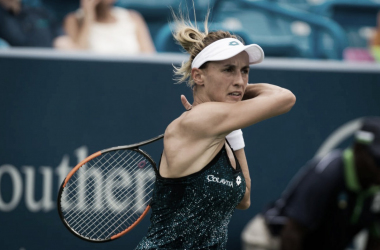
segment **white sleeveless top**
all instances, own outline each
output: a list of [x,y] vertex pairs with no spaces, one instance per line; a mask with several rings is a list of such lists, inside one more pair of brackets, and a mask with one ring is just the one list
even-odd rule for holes
[[137,54],[141,51],[136,32],[136,25],[133,20],[128,10],[118,7],[113,7],[111,11],[117,22],[111,23],[102,23],[96,22],[90,27],[89,40],[89,50],[96,52],[103,53]]

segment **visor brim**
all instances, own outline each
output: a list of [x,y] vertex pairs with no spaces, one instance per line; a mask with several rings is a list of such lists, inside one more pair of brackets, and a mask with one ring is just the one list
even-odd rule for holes
[[220,61],[225,60],[231,58],[235,56],[243,51],[246,51],[249,56],[249,64],[256,64],[262,62],[264,59],[264,52],[260,46],[256,44],[251,44],[251,45],[232,47],[226,49],[221,53],[209,59],[208,61]]

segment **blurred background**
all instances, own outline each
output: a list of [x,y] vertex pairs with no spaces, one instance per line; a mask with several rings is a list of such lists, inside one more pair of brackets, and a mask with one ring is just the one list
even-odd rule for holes
[[[310,159],[319,154],[324,154],[334,148],[344,148],[348,146],[361,118],[365,116],[380,116],[380,0],[193,0],[181,0],[0,0],[0,232],[2,236],[0,249],[133,249],[146,233],[149,222],[149,215],[136,229],[114,242],[97,244],[82,241],[70,233],[61,223],[56,208],[57,189],[69,170],[88,155],[99,150],[113,146],[130,144],[162,134],[169,123],[184,111],[179,96],[184,93],[191,102],[192,91],[184,85],[174,85],[172,65],[179,65],[189,58],[172,39],[171,8],[188,12],[191,20],[196,17],[200,28],[209,8],[210,12],[210,30],[226,30],[239,36],[248,44],[255,43],[262,47],[266,57],[263,63],[251,67],[250,83],[267,82],[290,89],[297,96],[297,102],[290,113],[260,123],[243,130],[246,145],[245,149],[252,179],[251,207],[244,211],[236,211],[229,226],[228,249],[243,249],[241,233],[248,222],[270,202],[277,199],[297,171]],[[159,160],[162,144],[147,147],[155,160]],[[354,243],[350,249],[362,249],[362,245]]]

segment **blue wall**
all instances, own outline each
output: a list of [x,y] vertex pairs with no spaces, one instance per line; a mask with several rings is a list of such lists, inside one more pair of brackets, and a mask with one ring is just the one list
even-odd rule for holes
[[[75,166],[80,159],[93,152],[113,146],[135,143],[163,133],[167,125],[184,111],[180,101],[180,93],[191,98],[191,91],[184,85],[173,85],[172,68],[169,55],[164,55],[153,60],[140,58],[120,60],[54,58],[33,56],[25,58],[0,54],[0,233],[2,237],[0,248],[5,249],[133,249],[146,232],[149,221],[148,217],[135,229],[125,236],[113,242],[101,244],[85,242],[72,235],[62,224],[56,210],[56,196],[65,168]],[[246,150],[252,181],[252,205],[248,210],[236,212],[230,224],[228,249],[240,249],[240,234],[247,222],[270,201],[278,197],[297,170],[314,155],[323,142],[336,128],[349,121],[366,115],[380,115],[380,70],[345,70],[343,66],[335,70],[328,65],[320,69],[291,66],[295,61],[285,61],[286,67],[274,67],[269,63],[252,67],[250,82],[267,82],[289,88],[297,97],[297,103],[290,113],[262,122],[244,130]],[[157,161],[162,149],[162,141],[146,148]]]

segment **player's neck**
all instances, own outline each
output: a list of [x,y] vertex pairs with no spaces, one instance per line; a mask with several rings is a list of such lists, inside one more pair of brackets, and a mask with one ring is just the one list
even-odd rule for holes
[[193,95],[194,101],[192,105],[194,108],[197,105],[207,102],[211,102],[212,100],[209,99],[204,91],[204,88],[201,88],[197,86],[196,85],[193,89]]

